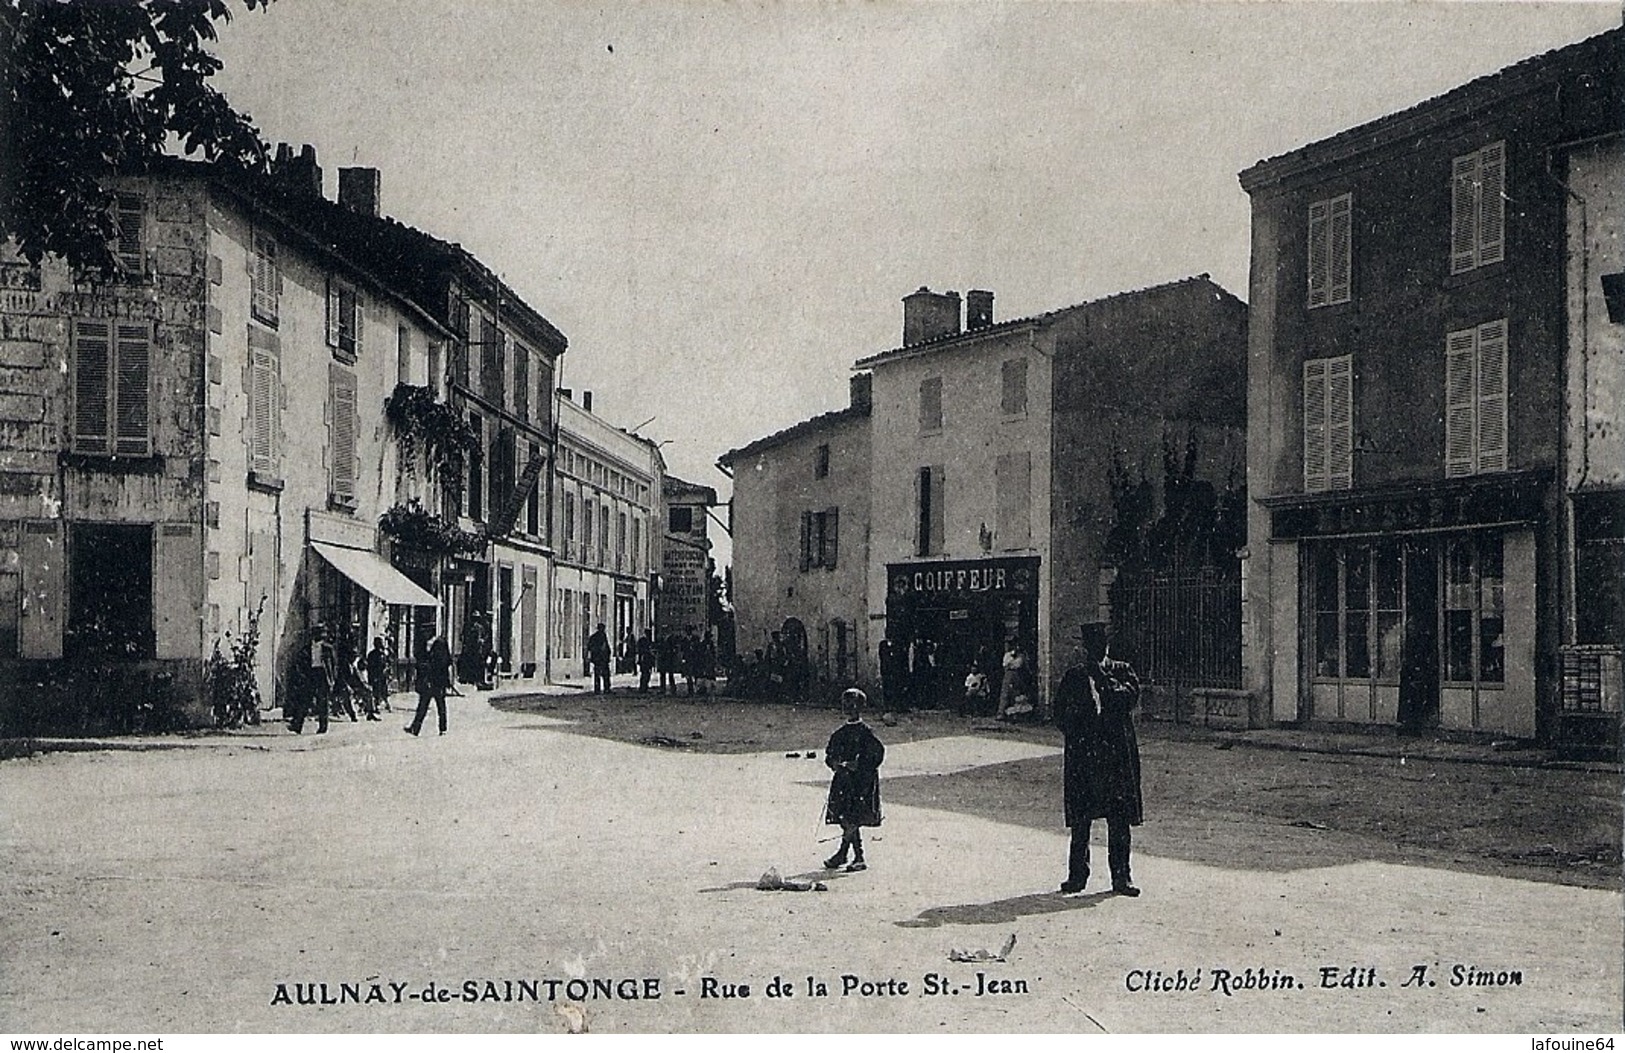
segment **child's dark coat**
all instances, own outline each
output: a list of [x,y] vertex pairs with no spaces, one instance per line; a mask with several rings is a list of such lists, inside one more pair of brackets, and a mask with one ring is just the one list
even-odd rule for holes
[[[825,753],[826,764],[834,771],[824,821],[834,825],[879,826],[882,820],[879,791],[878,769],[884,759],[885,747],[867,725],[859,721],[844,724],[831,735]],[[843,761],[850,762],[848,767],[840,766]]]

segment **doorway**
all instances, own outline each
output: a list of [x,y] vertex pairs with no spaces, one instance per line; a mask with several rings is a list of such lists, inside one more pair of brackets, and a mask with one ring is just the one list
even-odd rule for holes
[[1423,540],[1408,543],[1405,548],[1404,595],[1404,623],[1399,695],[1399,722],[1404,727],[1418,730],[1438,727],[1440,717],[1440,686],[1438,550],[1436,544]]

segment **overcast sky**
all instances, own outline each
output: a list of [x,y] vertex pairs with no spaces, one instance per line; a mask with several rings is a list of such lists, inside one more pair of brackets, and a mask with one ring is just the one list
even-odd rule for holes
[[1247,299],[1249,209],[1235,176],[1245,166],[1443,92],[1478,75],[1620,24],[1619,3],[1366,3],[619,3],[499,0],[280,0],[221,29],[219,86],[274,141],[315,144],[332,196],[338,166],[379,167],[385,212],[471,250],[570,338],[561,385],[594,391],[599,415],[661,441],[672,472],[728,491],[712,462],[724,451],[845,403],[850,363],[901,342],[901,297],[918,287],[994,290],[997,321],[1203,272]]

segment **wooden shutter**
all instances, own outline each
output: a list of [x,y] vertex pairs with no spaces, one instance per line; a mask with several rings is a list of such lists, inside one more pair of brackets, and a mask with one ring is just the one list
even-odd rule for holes
[[252,325],[249,329],[250,367],[250,421],[249,450],[251,471],[270,477],[276,474],[280,418],[280,390],[279,343],[275,335]]
[[515,414],[523,421],[529,421],[530,382],[529,367],[529,350],[522,345],[516,343],[514,349],[514,382],[513,389]]
[[352,335],[352,355],[357,358],[361,356],[364,345],[364,316],[363,301],[360,291],[352,287],[347,287],[348,315],[348,321]]
[[1497,142],[1479,150],[1478,198],[1477,266],[1501,261],[1504,257],[1505,179],[1505,142]]
[[1327,359],[1317,359],[1304,362],[1303,428],[1304,444],[1304,487],[1308,493],[1328,489],[1327,434]]
[[161,523],[155,531],[153,574],[153,619],[156,659],[202,658],[202,558],[199,527],[189,523]]
[[1452,203],[1451,274],[1472,270],[1477,264],[1479,205],[1479,156],[1475,153],[1453,158],[1451,183]]
[[1352,444],[1353,388],[1352,356],[1343,356],[1328,360],[1326,370],[1326,482],[1328,489],[1349,489],[1352,484]]
[[256,230],[253,235],[254,247],[251,305],[254,316],[274,326],[278,320],[279,269],[277,263],[277,241],[264,232]]
[[1352,196],[1347,194],[1331,200],[1328,221],[1329,229],[1328,302],[1333,304],[1348,302],[1351,298]]
[[79,320],[74,323],[74,430],[72,448],[80,453],[103,454],[112,452],[110,438],[112,415],[112,328],[110,322]]
[[65,554],[60,522],[44,522],[25,522],[21,524],[20,551],[21,622],[19,633],[19,655],[25,659],[60,659],[63,651],[63,600],[65,581]]
[[808,511],[802,511],[800,519],[800,570],[804,572],[812,566],[812,513]]
[[945,539],[945,484],[944,467],[935,466],[930,469],[931,488],[930,529],[930,550],[932,554],[939,554],[944,551]]
[[330,452],[332,457],[330,494],[337,504],[354,505],[356,494],[358,417],[356,403],[356,379],[354,374],[345,368],[335,365],[330,367]]
[[1027,411],[1027,359],[1011,359],[1003,362],[1001,370],[1001,412],[1007,416],[1023,414]]
[[339,346],[340,319],[342,308],[340,296],[340,283],[330,274],[327,279],[327,296],[326,341],[329,347],[335,348]]
[[116,231],[115,252],[120,267],[128,273],[140,275],[145,268],[142,238],[144,214],[144,200],[139,194],[116,194]]
[[152,451],[150,411],[150,369],[152,328],[149,323],[118,323],[116,327],[115,382],[115,454],[131,456],[147,456]]
[[942,397],[942,381],[939,376],[922,380],[919,390],[919,401],[920,431],[925,432],[941,430],[943,420]]
[[1507,404],[1507,321],[1503,319],[1482,325],[1478,329],[1476,403],[1477,411],[1477,470],[1481,472],[1505,471],[1508,465]]
[[825,547],[822,562],[823,566],[833,570],[837,566],[839,539],[839,508],[830,508],[826,513],[824,537]]
[[1476,330],[1469,329],[1450,333],[1447,338],[1445,373],[1445,477],[1454,477],[1472,474],[1476,460],[1474,445],[1475,393],[1474,362],[1476,355]]
[[1328,224],[1329,202],[1323,200],[1312,202],[1309,208],[1307,250],[1308,306],[1312,308],[1326,305],[1328,301]]

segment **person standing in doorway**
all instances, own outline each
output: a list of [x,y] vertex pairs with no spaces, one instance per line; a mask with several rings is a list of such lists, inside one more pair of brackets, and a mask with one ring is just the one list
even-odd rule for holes
[[445,735],[447,727],[446,695],[452,676],[452,659],[445,636],[437,632],[419,655],[416,682],[419,699],[413,721],[404,728],[409,734],[418,735],[426,717],[431,699],[436,703],[439,734]]
[[612,690],[610,664],[612,657],[611,650],[604,624],[599,622],[588,641],[588,657],[593,675],[593,693],[610,693]]
[[1133,717],[1140,691],[1139,679],[1130,665],[1109,658],[1105,623],[1089,623],[1082,628],[1083,660],[1064,674],[1056,694],[1055,717],[1065,739],[1063,793],[1066,825],[1070,828],[1069,868],[1059,891],[1068,894],[1084,891],[1089,875],[1089,845],[1092,820],[1104,818],[1108,826],[1108,857],[1113,893],[1135,897],[1141,892],[1132,882],[1130,864],[1131,828],[1143,822],[1139,755]]

